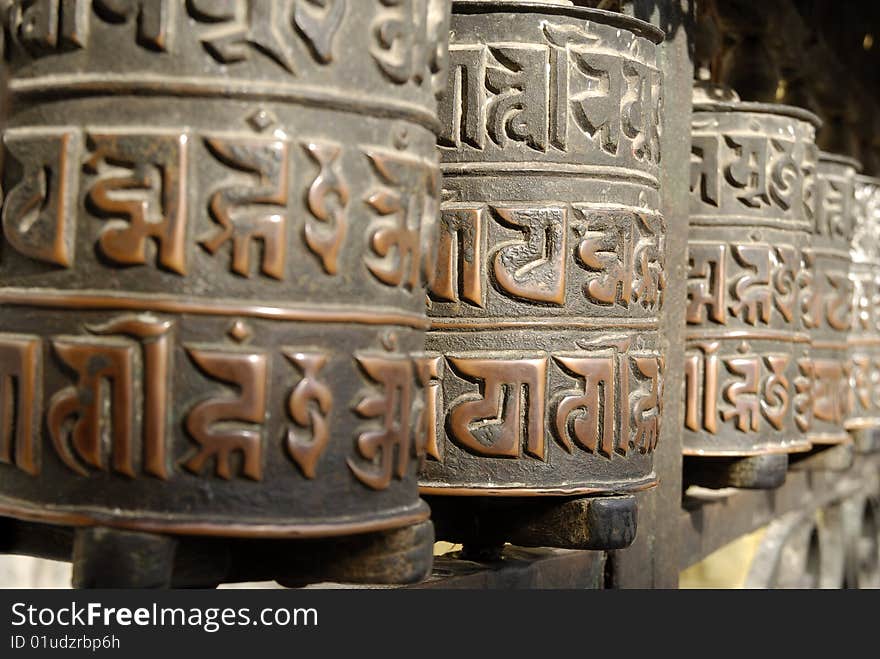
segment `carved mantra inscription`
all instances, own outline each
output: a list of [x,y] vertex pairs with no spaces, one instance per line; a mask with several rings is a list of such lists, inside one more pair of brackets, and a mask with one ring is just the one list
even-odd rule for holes
[[794,138],[760,133],[703,133],[695,129],[692,140],[690,192],[702,203],[710,207],[720,208],[724,199],[735,199],[738,207],[747,210],[773,209],[777,212],[799,214],[802,220],[805,212],[810,219],[809,204],[814,183],[815,149],[805,149]]
[[723,450],[729,453],[807,446],[805,433],[819,420],[842,418],[844,401],[835,390],[843,377],[843,364],[811,357],[809,347],[813,328],[831,329],[849,324],[850,294],[845,265],[819,270],[811,267],[817,255],[810,246],[810,227],[815,224],[828,234],[842,231],[831,200],[819,204],[826,191],[817,187],[817,155],[811,125],[795,117],[752,111],[744,104],[742,111],[695,111],[693,122],[690,187],[692,226],[688,249],[687,298],[687,346],[685,364],[685,427],[690,433],[685,449],[702,451]]
[[[691,340],[685,367],[686,393],[685,425],[690,431],[717,434],[724,423],[742,433],[760,433],[764,423],[778,431],[783,429],[786,414],[793,409],[799,429],[806,432],[813,418],[838,420],[845,413],[846,397],[835,390],[845,378],[845,364],[823,360],[812,361],[792,352],[792,335],[780,345],[779,353],[752,354],[747,340],[737,340],[736,328],[757,328],[751,339],[773,340],[773,335],[759,333],[763,329],[782,326],[787,333],[818,326],[837,328],[846,327],[849,321],[850,295],[845,274],[836,272],[820,273],[820,279],[830,285],[820,287],[805,275],[805,263],[798,250],[789,245],[734,244],[692,241],[689,245],[689,264],[686,317],[690,329],[724,328],[734,333],[718,340]],[[725,343],[737,349],[724,348]]]
[[[320,459],[333,435],[330,415],[335,406],[345,406],[322,373],[333,353],[286,346],[280,348],[278,367],[290,366],[285,409],[270,410],[269,361],[276,358],[272,351],[224,344],[183,344],[184,361],[172,357],[177,330],[175,321],[147,315],[124,315],[101,325],[87,326],[85,335],[41,337],[0,333],[0,460],[34,476],[40,473],[39,437],[43,428],[57,456],[73,473],[86,477],[94,471],[115,472],[134,479],[144,475],[168,480],[181,468],[195,475],[263,480],[266,451],[284,451],[307,480],[320,477]],[[436,435],[426,435],[439,405],[436,388],[437,358],[381,352],[354,354],[354,365],[364,374],[364,385],[351,411],[364,422],[355,435],[348,463],[354,476],[367,487],[378,490],[386,489],[394,478],[404,478],[411,461],[430,445],[436,446]],[[174,392],[175,374],[182,370],[201,377],[204,384],[194,401],[178,401]],[[70,384],[56,391],[44,391],[45,359],[50,359],[69,379]],[[287,431],[281,437],[268,437],[265,429],[270,413],[288,419]],[[178,423],[190,441],[183,453],[174,440]]]
[[564,152],[582,147],[613,158],[626,155],[646,163],[656,164],[659,160],[660,72],[642,53],[654,54],[654,45],[635,37],[628,51],[614,51],[620,44],[605,44],[606,36],[582,27],[543,21],[543,43],[523,44],[505,42],[473,43],[451,43],[449,51],[449,74],[445,101],[441,106],[441,147],[484,150],[491,144],[501,150],[518,143],[535,153]]
[[847,428],[870,428],[880,426],[880,329],[880,259],[876,237],[880,231],[880,185],[875,178],[857,177],[855,183],[854,206],[854,221],[851,253],[853,261],[850,277],[853,293],[852,331],[850,338],[851,356],[849,414]]
[[693,241],[689,245],[689,267],[687,289],[688,300],[686,318],[689,325],[717,324],[725,325],[734,320],[749,326],[769,325],[774,315],[784,324],[797,324],[793,318],[797,305],[798,288],[796,280],[801,266],[800,251],[789,245],[733,244]]
[[[447,394],[447,408],[438,418],[445,418],[446,435],[452,444],[474,456],[490,458],[526,458],[544,461],[550,460],[549,441],[551,437],[565,452],[585,451],[609,458],[616,453],[624,456],[634,450],[644,453],[652,452],[658,442],[661,408],[663,359],[654,352],[627,351],[626,342],[618,347],[578,353],[538,354],[527,356],[477,353],[473,355],[447,356],[445,369],[433,369],[442,387],[453,391],[466,390],[460,395]],[[445,453],[428,439],[428,457],[443,463]],[[435,405],[437,399],[428,389],[431,403]]]
[[[348,173],[342,168],[343,146],[313,139],[296,143],[286,137],[239,134],[208,134],[201,136],[178,132],[89,128],[82,132],[72,128],[10,128],[3,137],[8,160],[20,164],[21,176],[9,185],[2,213],[3,233],[12,248],[29,258],[64,268],[74,267],[77,231],[93,233],[95,224],[101,227],[94,247],[104,265],[157,267],[184,277],[189,272],[193,244],[224,263],[237,276],[282,281],[290,277],[291,243],[297,234],[314,258],[313,265],[328,276],[340,275],[340,253],[347,241],[358,241],[365,254],[362,266],[381,286],[418,289],[423,248],[421,236],[423,223],[432,222],[438,202],[439,172],[432,162],[373,146],[357,149],[359,166],[368,170],[371,182],[362,199],[353,200]],[[348,228],[365,210],[372,217],[362,238]],[[205,205],[195,207],[187,201],[191,189],[198,189]],[[218,169],[195,168],[190,161],[212,158]],[[83,208],[76,207],[81,189],[84,193]],[[303,171],[292,172],[297,162]]]
[[800,360],[794,365],[791,355],[782,353],[761,355],[751,353],[746,343],[736,355],[720,355],[720,341],[695,342],[696,350],[688,350],[685,362],[686,409],[685,426],[691,431],[717,434],[724,423],[742,433],[760,433],[765,424],[778,431],[783,429],[789,410],[795,409],[797,423],[802,431],[808,429],[812,410],[811,388],[813,365],[809,360]]
[[412,83],[439,91],[445,65],[446,0],[375,0],[367,12],[360,11],[364,0],[14,0],[5,15],[5,26],[14,43],[29,56],[35,58],[89,48],[96,29],[114,26],[121,35],[133,33],[133,41],[145,52],[176,54],[192,50],[195,43],[217,64],[225,66],[257,59],[267,60],[287,75],[298,76],[307,68],[331,66],[342,59],[341,34],[347,23],[369,32],[369,61],[393,85]]
[[[460,302],[475,308],[485,308],[489,297],[497,296],[530,304],[577,308],[580,300],[599,306],[640,307],[649,312],[658,312],[662,303],[662,292],[665,286],[664,245],[665,227],[661,215],[645,210],[605,208],[584,204],[556,205],[444,203],[441,213],[437,254],[429,283],[429,296],[437,302]],[[579,300],[567,299],[567,281],[571,277],[583,282]],[[493,232],[497,239],[490,245],[487,239],[489,222],[495,225]]]

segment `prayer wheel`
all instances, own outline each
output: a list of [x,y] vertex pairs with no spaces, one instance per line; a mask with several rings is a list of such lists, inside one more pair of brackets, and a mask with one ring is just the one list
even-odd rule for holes
[[880,290],[880,198],[880,179],[866,176],[858,176],[855,180],[855,222],[851,252],[852,260],[851,279],[853,290],[852,332],[850,337],[851,365],[849,388],[851,398],[846,428],[853,434],[857,450],[861,452],[872,452],[880,449],[880,311],[877,307]]
[[[4,403],[0,411],[0,514],[20,520],[75,527],[75,582],[104,586],[97,560],[124,559],[134,547],[151,547],[156,577],[138,577],[139,563],[112,583],[164,583],[173,580],[171,538],[313,539],[378,533],[369,566],[338,552],[309,549],[315,579],[409,581],[423,577],[431,565],[433,534],[417,485],[423,395],[419,379],[425,329],[423,251],[432,234],[439,198],[436,95],[444,88],[449,5],[443,0],[299,0],[295,3],[182,0],[6,2],[3,243],[0,264],[0,382]],[[265,565],[266,573],[285,576],[283,551],[278,565]]]
[[800,283],[802,320],[810,336],[810,355],[812,412],[807,437],[814,449],[808,454],[793,455],[793,468],[807,467],[839,470],[848,468],[852,463],[854,452],[853,442],[844,425],[850,404],[849,384],[850,374],[850,358],[848,341],[852,322],[852,284],[850,280],[851,259],[850,252],[854,223],[854,186],[856,173],[861,167],[857,161],[841,155],[820,152],[812,198],[808,205],[812,215],[812,228],[809,247],[804,251],[804,268]]
[[658,184],[661,81],[657,61],[662,32],[634,18],[559,2],[466,2],[453,2],[448,85],[441,106],[440,153],[444,180],[437,254],[429,272],[428,311],[431,321],[423,375],[433,388],[436,422],[428,438],[420,485],[430,501],[439,536],[476,544],[515,543],[597,548],[623,546],[633,540],[636,506],[630,493],[655,486],[653,456],[660,428],[664,359],[657,330],[664,289],[665,227]]
[[787,106],[748,102],[695,102],[692,123],[691,195],[687,282],[684,446],[686,482],[714,487],[776,487],[784,481],[789,454],[809,450],[813,411],[813,384],[809,334],[801,310],[801,275],[812,232],[812,192],[815,185],[817,154],[814,141],[818,119],[807,111]]

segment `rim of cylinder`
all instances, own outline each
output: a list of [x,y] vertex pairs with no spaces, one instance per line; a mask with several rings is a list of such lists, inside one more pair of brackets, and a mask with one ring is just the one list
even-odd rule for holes
[[437,481],[427,481],[419,484],[419,493],[424,496],[501,496],[524,497],[565,496],[611,496],[642,491],[656,487],[660,482],[654,471],[644,478],[628,482],[624,481],[593,486],[531,486],[515,485],[507,486],[500,484],[483,485],[463,484],[448,484]]
[[690,446],[683,446],[682,455],[689,457],[724,458],[751,457],[766,455],[801,453],[810,451],[813,447],[812,442],[805,440],[782,445],[769,445],[746,447],[739,449],[716,449],[708,447]]
[[840,154],[823,151],[819,151],[819,162],[827,162],[851,167],[855,169],[857,173],[861,173],[863,169],[862,163],[855,158]]
[[817,115],[803,108],[788,105],[745,101],[719,101],[715,102],[702,102],[693,104],[693,112],[716,112],[762,114],[776,115],[798,119],[810,123],[817,129],[821,127],[823,122]]
[[656,44],[662,43],[666,35],[664,31],[657,27],[640,19],[615,12],[588,7],[516,0],[506,0],[502,3],[489,0],[453,0],[452,9],[453,14],[507,13],[514,9],[519,13],[535,13],[564,15],[596,21],[614,27],[625,29]]
[[856,181],[859,183],[876,187],[880,187],[880,177],[865,175],[861,174],[856,176]]
[[0,515],[24,521],[72,527],[101,526],[125,530],[185,536],[303,539],[356,535],[402,528],[428,520],[431,512],[423,500],[405,508],[393,510],[382,516],[364,520],[353,519],[349,516],[338,519],[288,522],[284,519],[247,522],[238,520],[247,514],[223,516],[219,513],[202,517],[192,515],[173,517],[166,514],[140,510],[126,510],[121,513],[102,506],[69,504],[61,505],[34,503],[0,494]]

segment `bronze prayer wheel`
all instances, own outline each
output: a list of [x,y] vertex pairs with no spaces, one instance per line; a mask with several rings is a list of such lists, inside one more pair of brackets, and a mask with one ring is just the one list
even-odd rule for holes
[[436,419],[420,481],[422,493],[431,495],[434,514],[451,502],[438,499],[582,496],[631,492],[651,487],[657,481],[651,463],[658,436],[664,360],[657,331],[664,286],[664,220],[659,211],[659,112],[661,81],[657,65],[658,29],[622,15],[554,3],[502,2],[457,2],[452,7],[449,84],[441,106],[440,150],[444,184],[437,256],[429,286],[428,376],[436,390]]
[[7,71],[2,219],[4,238],[0,262],[2,429],[0,440],[0,514],[32,521],[153,533],[250,538],[318,538],[412,527],[420,528],[411,565],[378,579],[419,579],[430,566],[433,536],[416,485],[423,397],[415,354],[423,351],[426,322],[421,261],[439,202],[436,97],[444,85],[449,5],[443,0],[315,0],[249,3],[171,0],[37,2],[12,2],[5,15]]
[[769,487],[782,483],[789,453],[808,451],[812,414],[812,367],[809,357],[810,335],[802,317],[799,278],[812,232],[812,193],[817,162],[814,140],[818,119],[808,111],[786,106],[737,101],[695,103],[693,119],[685,380],[685,431],[686,481],[713,486]]
[[809,192],[808,206],[812,217],[812,228],[809,247],[804,250],[804,268],[800,280],[802,321],[810,336],[811,414],[807,437],[814,449],[810,453],[793,455],[793,468],[842,470],[849,468],[853,459],[854,447],[852,439],[844,426],[850,404],[849,382],[850,376],[850,358],[848,341],[852,322],[852,284],[850,280],[851,257],[850,252],[854,223],[854,190],[855,176],[861,165],[853,158],[820,151],[814,186]]
[[858,176],[855,180],[855,224],[851,248],[852,263],[851,276],[853,291],[852,333],[850,337],[851,360],[850,387],[851,401],[846,427],[853,435],[858,451],[869,452],[880,449],[880,311],[877,307],[880,293],[880,200],[880,178]]

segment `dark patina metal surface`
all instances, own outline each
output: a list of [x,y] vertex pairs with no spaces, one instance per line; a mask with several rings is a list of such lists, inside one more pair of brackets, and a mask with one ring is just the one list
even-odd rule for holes
[[436,351],[437,427],[420,480],[423,492],[438,495],[530,496],[625,492],[653,485],[652,455],[658,435],[663,359],[657,344],[657,318],[663,295],[664,222],[658,210],[658,187],[660,78],[656,58],[657,30],[619,15],[538,3],[466,2],[453,5],[449,85],[441,111],[441,148],[444,185],[439,251],[430,287],[428,351]]
[[853,288],[853,321],[850,345],[852,359],[849,388],[851,398],[846,427],[853,435],[858,449],[867,452],[880,449],[880,312],[876,303],[880,292],[880,242],[878,238],[880,230],[880,179],[858,175],[855,181],[855,222],[851,254],[852,258],[851,277]]
[[[435,98],[444,85],[449,6],[444,0],[309,0],[257,3],[166,0],[127,2],[14,2],[5,12],[7,71],[2,264],[0,268],[0,363],[4,401],[0,449],[0,513],[28,520],[178,534],[300,538],[388,530],[426,520],[429,510],[418,498],[416,476],[424,400],[420,383],[425,317],[421,263],[439,202]],[[430,563],[430,538],[421,537],[423,573]],[[99,532],[83,541],[96,546],[104,542]]]
[[[812,415],[812,367],[809,357],[810,338],[800,311],[802,296],[811,297],[802,290],[803,258],[809,244],[812,221],[811,199],[817,163],[814,141],[816,118],[806,111],[784,106],[735,102],[695,104],[693,120],[688,289],[684,455],[708,460],[704,463],[689,460],[692,475],[706,468],[711,486],[724,485],[724,474],[736,475],[728,485],[765,487],[774,483],[760,476],[761,470],[784,477],[785,454],[808,450]],[[730,462],[741,457],[754,458],[758,471]],[[755,483],[738,475],[756,473]]]
[[[856,172],[862,167],[856,160],[840,155],[821,152],[809,205],[812,212],[812,229],[809,246],[804,253],[804,269],[801,280],[802,294],[800,313],[810,336],[810,345],[812,417],[807,436],[813,447],[810,454],[801,453],[791,456],[792,469],[813,468],[845,470],[852,465],[855,452],[853,440],[844,425],[852,404],[850,387],[851,361],[848,341],[852,322],[852,284],[850,279],[851,259],[850,253],[854,224],[854,185]],[[821,459],[804,460],[813,453],[821,453]]]

